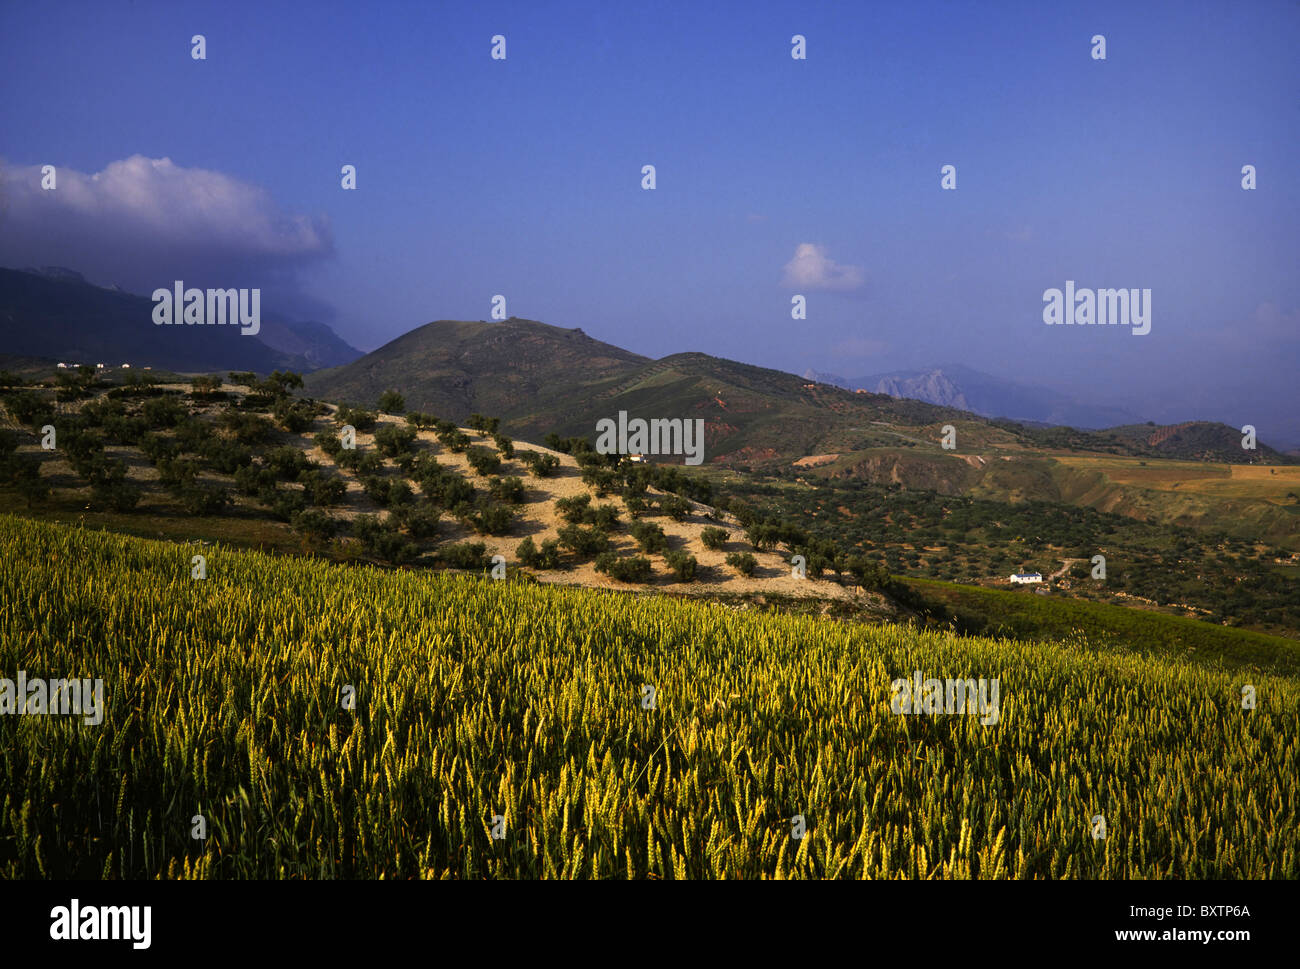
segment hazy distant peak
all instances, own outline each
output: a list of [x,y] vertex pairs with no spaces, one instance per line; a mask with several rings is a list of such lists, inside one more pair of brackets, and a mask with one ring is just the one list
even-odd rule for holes
[[26,268],[22,271],[41,276],[48,279],[86,283],[84,276],[80,273],[69,268],[57,266],[48,266],[39,268],[31,267]]
[[959,386],[940,370],[936,369],[908,376],[886,376],[877,381],[876,385],[867,389],[898,398],[916,399],[939,405],[968,411],[973,410]]

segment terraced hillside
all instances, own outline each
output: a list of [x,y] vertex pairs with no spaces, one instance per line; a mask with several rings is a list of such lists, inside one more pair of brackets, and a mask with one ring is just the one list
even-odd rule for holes
[[[0,488],[41,518],[88,523],[149,536],[230,543],[401,565],[433,565],[485,572],[497,557],[513,571],[523,566],[542,581],[716,595],[771,595],[838,600],[890,611],[887,601],[835,582],[795,578],[787,559],[773,548],[751,547],[734,516],[656,485],[677,473],[561,452],[413,412],[404,418],[297,400],[262,386],[211,382],[142,383],[14,391],[7,397]],[[55,428],[55,448],[43,449],[41,427]],[[342,446],[344,425],[355,427],[354,448]]]

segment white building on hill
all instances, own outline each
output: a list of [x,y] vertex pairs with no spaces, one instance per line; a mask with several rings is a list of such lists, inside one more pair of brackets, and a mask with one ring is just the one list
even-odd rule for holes
[[1042,573],[1021,573],[1013,574],[1008,578],[1012,584],[1026,584],[1041,583],[1043,579]]

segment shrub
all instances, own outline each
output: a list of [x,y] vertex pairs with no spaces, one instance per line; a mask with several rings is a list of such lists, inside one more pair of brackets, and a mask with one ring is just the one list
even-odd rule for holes
[[755,550],[772,549],[780,540],[780,529],[772,523],[760,523],[751,524],[746,531],[746,538]]
[[489,492],[496,499],[513,504],[519,504],[523,502],[525,497],[525,489],[521,478],[511,476],[499,479],[492,483]]
[[686,582],[692,581],[696,578],[698,563],[694,556],[682,550],[677,550],[666,553],[665,559],[671,570],[679,581]]
[[720,550],[729,538],[729,532],[721,528],[710,526],[703,529],[701,535],[701,539],[706,548],[713,550]]
[[288,481],[298,480],[299,476],[305,472],[313,469],[317,466],[308,459],[303,451],[295,447],[286,445],[267,452],[264,457],[267,466],[282,479]]
[[554,504],[557,513],[567,522],[571,524],[580,524],[584,522],[592,500],[589,494],[581,494],[575,496],[557,499]]
[[180,487],[176,493],[176,497],[187,514],[194,516],[220,515],[231,502],[231,497],[227,489],[217,486],[200,484],[196,482],[191,482]]
[[241,443],[249,445],[263,443],[273,426],[261,415],[246,413],[233,409],[224,409],[218,417],[218,424],[221,428],[234,435],[235,439]]
[[515,513],[511,507],[481,498],[466,514],[462,513],[463,520],[479,533],[497,536],[508,534],[514,523]]
[[589,511],[585,522],[602,531],[608,533],[617,529],[619,521],[617,508],[612,505],[604,505]]
[[498,455],[484,448],[475,446],[468,449],[466,457],[469,463],[478,474],[485,477],[499,473],[502,464],[501,459]]
[[742,575],[748,577],[752,576],[756,570],[757,566],[757,561],[753,555],[747,552],[742,553],[732,553],[727,555],[725,562]]
[[281,372],[277,370],[270,374],[266,380],[252,385],[252,389],[275,398],[287,396],[289,389],[303,388],[303,379],[301,375],[292,371]]
[[329,431],[323,431],[315,435],[314,442],[321,450],[332,458],[337,458],[343,449],[341,440],[337,434]]
[[406,408],[403,396],[395,390],[385,390],[378,399],[378,408],[380,412],[392,415],[400,415],[404,413]]
[[404,529],[413,539],[424,540],[432,537],[436,534],[440,516],[439,509],[423,504],[406,504],[393,509],[390,519]]
[[292,433],[298,433],[307,429],[313,422],[316,415],[316,409],[314,405],[306,401],[296,400],[286,397],[276,398],[272,410],[272,414],[275,420],[283,429]]
[[346,492],[346,482],[342,479],[319,470],[313,470],[303,474],[300,478],[306,497],[313,505],[322,506],[337,505],[345,500]]
[[315,544],[326,544],[333,538],[339,527],[339,522],[328,514],[317,509],[307,509],[294,515],[291,523],[294,530],[302,534]]
[[649,559],[639,555],[620,557],[610,550],[598,555],[594,566],[596,571],[606,574],[615,580],[627,583],[643,583],[649,581],[652,575],[652,565]]
[[200,375],[193,378],[191,382],[192,388],[192,396],[199,398],[210,398],[216,395],[222,384],[221,378],[216,375]]
[[358,431],[368,431],[374,428],[377,418],[373,412],[347,406],[340,406],[335,415],[335,422],[341,426],[351,425]]
[[882,565],[863,556],[853,556],[847,559],[847,570],[858,582],[865,589],[876,589],[884,587],[889,581],[890,577],[886,568]]
[[508,459],[515,457],[515,451],[512,440],[506,435],[499,433],[495,433],[491,436],[498,451],[503,457]]
[[599,530],[586,528],[576,525],[569,525],[562,528],[558,531],[559,544],[573,552],[580,560],[591,558],[606,550],[609,545],[609,539],[607,535]]
[[379,473],[383,468],[383,459],[373,451],[365,451],[358,449],[346,449],[340,451],[335,457],[335,462],[341,467],[360,475],[371,475]]
[[205,466],[214,471],[224,474],[233,474],[253,461],[251,449],[236,442],[213,437],[202,444],[198,451],[204,462]]
[[257,495],[265,491],[275,489],[278,479],[274,472],[267,468],[257,465],[252,464],[239,468],[235,473],[234,477],[236,488],[246,495]]
[[467,421],[467,426],[484,436],[497,433],[499,425],[499,418],[489,418],[477,413],[473,413]]
[[390,508],[394,508],[414,500],[414,495],[408,483],[404,480],[372,475],[367,475],[361,481],[366,494],[374,501],[379,504]]
[[560,465],[560,461],[555,455],[534,451],[525,451],[520,454],[521,459],[529,469],[532,475],[539,478],[552,476],[555,470]]
[[393,424],[386,424],[374,433],[374,439],[377,449],[383,454],[389,457],[394,457],[405,452],[409,452],[417,435],[415,430],[408,426]]
[[381,522],[376,516],[360,516],[353,523],[353,533],[360,541],[368,554],[395,564],[402,564],[410,561],[418,555],[417,547],[399,533],[394,522]]
[[486,554],[486,547],[484,543],[471,543],[467,542],[445,546],[438,551],[438,560],[448,567],[474,571],[483,571],[489,568],[491,563]]
[[96,504],[118,512],[126,512],[132,510],[136,505],[141,497],[141,493],[138,487],[124,480],[108,480],[92,484],[92,501]]
[[149,399],[145,401],[142,407],[142,415],[151,428],[168,428],[173,427],[189,416],[187,410],[171,395]]
[[516,549],[516,557],[527,567],[544,570],[554,570],[560,568],[560,554],[559,543],[553,539],[549,539],[543,542],[540,549],[535,545],[531,537],[526,537]]
[[192,483],[200,469],[196,462],[187,459],[163,457],[156,464],[161,485],[168,490],[174,490]]
[[582,471],[581,476],[583,483],[595,490],[598,497],[606,496],[617,489],[619,480],[617,473],[608,467],[587,467]]
[[454,508],[460,504],[474,501],[477,491],[471,483],[450,470],[439,466],[435,469],[430,468],[420,480],[420,488],[431,501],[444,508]]
[[54,412],[53,407],[48,398],[33,391],[20,391],[4,395],[5,407],[13,418],[22,425],[37,427],[54,421]]
[[194,453],[200,453],[205,445],[214,439],[215,435],[210,425],[204,421],[187,415],[175,425],[175,439],[182,450]]
[[301,491],[285,489],[275,489],[271,491],[264,491],[259,493],[258,500],[267,505],[272,515],[282,521],[291,522],[295,514],[306,509],[306,497]]
[[631,535],[638,544],[643,552],[656,553],[664,551],[667,547],[667,539],[663,529],[657,524],[649,522],[637,522],[630,527]]
[[464,453],[470,445],[471,439],[458,429],[453,428],[452,430],[438,435],[439,441],[453,453]]
[[168,457],[175,457],[180,453],[179,448],[176,444],[160,434],[154,433],[146,433],[140,440],[140,450],[151,462],[157,464],[160,459]]
[[28,508],[32,507],[33,503],[42,502],[47,498],[51,490],[48,481],[40,474],[40,461],[33,455],[15,455],[9,455],[4,471],[6,479],[16,487],[19,493],[24,499]]
[[675,496],[666,496],[659,499],[658,504],[662,512],[674,520],[679,522],[686,521],[693,509],[691,502],[683,498]]

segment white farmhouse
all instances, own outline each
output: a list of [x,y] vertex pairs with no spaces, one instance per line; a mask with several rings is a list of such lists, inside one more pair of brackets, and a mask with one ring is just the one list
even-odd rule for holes
[[1035,573],[1019,573],[1013,574],[1009,577],[1009,581],[1013,584],[1029,584],[1040,583],[1044,580],[1041,573],[1033,572]]

